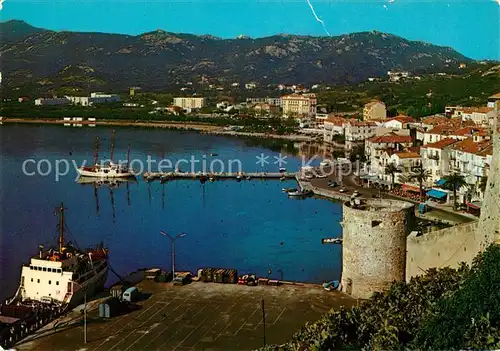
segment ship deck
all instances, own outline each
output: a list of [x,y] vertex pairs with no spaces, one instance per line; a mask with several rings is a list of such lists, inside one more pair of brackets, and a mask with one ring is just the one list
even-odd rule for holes
[[100,319],[97,312],[98,302],[93,303],[94,310],[88,315],[88,345],[83,344],[83,329],[80,315],[76,313],[70,323],[59,322],[60,327],[43,331],[16,346],[16,350],[74,350],[85,349],[89,351],[114,350],[188,350],[207,349],[230,350],[250,350],[263,346],[262,297],[265,302],[266,340],[267,344],[280,344],[289,340],[296,331],[308,321],[314,321],[331,308],[354,305],[356,301],[338,292],[328,292],[316,286],[264,286],[250,287],[231,284],[223,284],[195,282],[185,286],[173,286],[169,283],[157,283],[143,280],[138,286],[142,292],[151,293],[150,297],[140,302],[138,310],[106,320]]

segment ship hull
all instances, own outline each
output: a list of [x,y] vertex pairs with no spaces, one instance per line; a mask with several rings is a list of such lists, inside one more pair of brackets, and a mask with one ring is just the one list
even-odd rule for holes
[[68,304],[69,309],[73,308],[84,302],[85,298],[85,292],[87,295],[87,299],[104,289],[104,285],[107,279],[108,275],[108,269],[107,267],[93,277],[84,282],[79,289],[74,292]]

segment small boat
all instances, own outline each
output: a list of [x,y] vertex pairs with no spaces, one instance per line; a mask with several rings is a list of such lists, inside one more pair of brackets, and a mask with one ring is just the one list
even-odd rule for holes
[[209,180],[210,182],[214,182],[215,180],[215,178],[211,176],[210,178],[209,176]]
[[282,181],[282,182],[286,180],[286,177],[282,177],[281,176],[280,181]]
[[251,180],[251,176],[246,176],[246,180]]
[[241,181],[242,178],[241,175],[237,175],[236,178],[236,179],[238,182]]
[[218,156],[218,154],[216,153],[210,153],[210,156]]
[[342,238],[322,238],[322,244],[342,244],[343,241]]
[[282,173],[286,172],[286,168],[282,168],[284,167],[280,168],[279,167],[279,172]]
[[312,194],[312,191],[306,190],[301,190],[303,191],[288,192],[288,196],[298,197],[299,196],[307,196]]
[[299,189],[295,188],[283,188],[282,191],[286,193],[293,192],[295,192]]

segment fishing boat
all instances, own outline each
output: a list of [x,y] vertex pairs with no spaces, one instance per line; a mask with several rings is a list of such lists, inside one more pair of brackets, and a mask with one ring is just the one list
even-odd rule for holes
[[133,171],[129,166],[130,162],[130,147],[127,155],[127,164],[117,163],[113,162],[114,150],[114,137],[115,133],[113,130],[112,135],[110,153],[110,160],[102,164],[98,162],[99,137],[96,137],[94,159],[93,166],[83,166],[77,169],[78,175],[88,177],[111,178],[123,178],[134,177],[135,175]]
[[89,297],[103,289],[108,275],[108,249],[101,244],[92,248],[81,250],[75,245],[65,241],[66,226],[64,220],[65,209],[62,203],[54,212],[59,215],[58,225],[59,229],[58,246],[45,250],[43,246],[39,245],[39,253],[31,258],[29,263],[22,266],[21,275],[19,286],[15,295],[0,306],[0,345],[5,348],[9,348],[22,338],[35,331],[83,301],[85,296]]

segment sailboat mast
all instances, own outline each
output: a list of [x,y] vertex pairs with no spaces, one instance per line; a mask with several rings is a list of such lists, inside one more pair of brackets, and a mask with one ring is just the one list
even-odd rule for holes
[[59,226],[59,252],[62,253],[62,251],[64,243],[64,207],[62,202],[61,201],[61,205],[59,213],[60,213]]
[[110,159],[111,163],[113,161],[114,151],[114,144],[115,130],[112,130],[111,142],[110,151]]
[[127,157],[127,168],[130,163],[130,145],[128,146]]
[[94,145],[95,150],[94,151],[94,165],[98,164],[97,163],[98,157],[99,141],[99,137],[96,137]]

